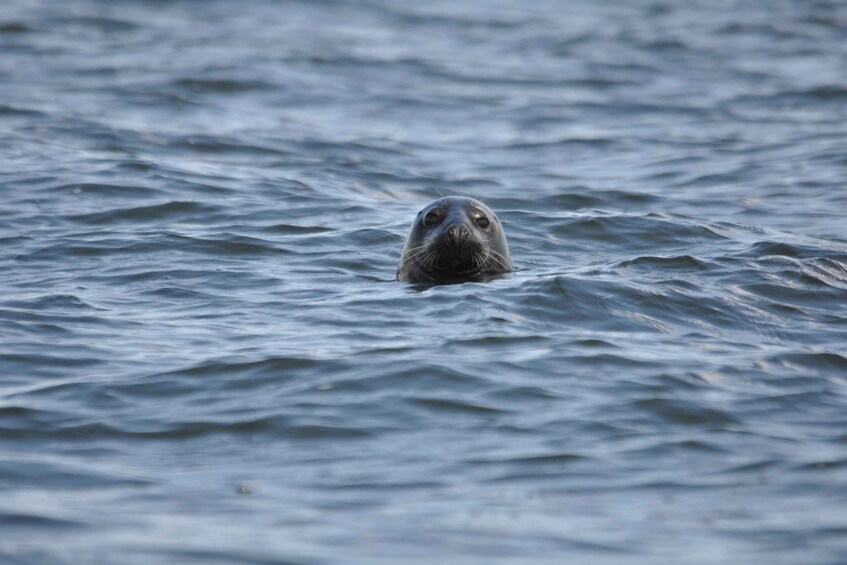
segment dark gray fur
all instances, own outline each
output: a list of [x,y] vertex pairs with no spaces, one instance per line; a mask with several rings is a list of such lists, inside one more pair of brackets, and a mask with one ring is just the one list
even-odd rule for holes
[[477,200],[456,196],[443,198],[429,204],[418,213],[406,241],[396,275],[397,280],[418,283],[448,283],[485,280],[495,275],[512,270],[511,259],[505,235],[500,221],[490,208]]

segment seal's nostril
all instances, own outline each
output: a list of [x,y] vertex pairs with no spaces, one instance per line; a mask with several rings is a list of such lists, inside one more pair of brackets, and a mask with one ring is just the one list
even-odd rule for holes
[[450,226],[447,230],[447,235],[453,240],[458,242],[463,240],[468,237],[470,232],[466,226],[461,224],[457,224]]

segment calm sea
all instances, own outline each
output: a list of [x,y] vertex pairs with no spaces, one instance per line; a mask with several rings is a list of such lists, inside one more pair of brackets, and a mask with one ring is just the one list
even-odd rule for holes
[[[507,563],[842,565],[847,558],[847,3],[836,0],[649,0],[559,1],[231,0],[7,0],[0,8],[0,564],[288,563],[292,564]],[[505,224],[517,272],[492,282],[419,288],[393,281],[403,241],[416,211],[440,195],[476,196],[496,210]]]

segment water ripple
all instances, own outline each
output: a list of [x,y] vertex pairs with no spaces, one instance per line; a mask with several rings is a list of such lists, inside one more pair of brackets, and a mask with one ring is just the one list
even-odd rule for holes
[[[705,2],[405,3],[380,0],[122,3],[9,0],[0,18],[0,291],[0,528],[0,562],[96,563],[105,555],[128,562],[389,563],[412,561],[519,563],[561,562],[716,563],[830,563],[844,562],[847,372],[847,240],[845,226],[846,10],[836,1],[714,4]],[[423,204],[454,193],[480,198],[498,211],[517,270],[485,283],[417,287],[393,281],[404,239]]]

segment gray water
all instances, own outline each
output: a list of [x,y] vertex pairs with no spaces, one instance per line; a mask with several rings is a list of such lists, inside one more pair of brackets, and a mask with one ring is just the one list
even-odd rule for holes
[[[0,563],[545,563],[844,564],[847,555],[847,3],[833,0],[524,2],[274,1],[10,0],[0,13]],[[422,205],[447,193],[478,197],[499,212],[518,271],[495,281],[423,288],[393,281],[407,228]]]

